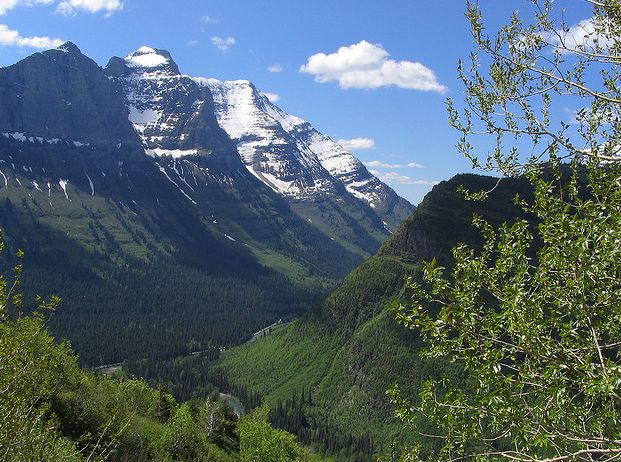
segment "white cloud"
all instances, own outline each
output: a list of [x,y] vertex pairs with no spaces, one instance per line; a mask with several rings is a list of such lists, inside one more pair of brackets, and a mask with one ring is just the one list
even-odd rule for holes
[[275,103],[280,100],[280,96],[278,94],[266,92],[263,92],[263,96],[264,95],[268,98],[270,102]]
[[60,46],[64,41],[60,39],[56,39],[43,36],[24,37],[20,35],[18,31],[9,29],[6,25],[0,23],[0,46],[10,46],[25,47],[41,49],[45,49],[54,48]]
[[281,65],[276,63],[272,65],[268,67],[267,66],[267,70],[272,73],[277,73],[282,72],[283,69]]
[[338,81],[341,88],[351,88],[372,89],[387,86],[396,86],[400,88],[444,93],[448,89],[438,82],[433,71],[420,63],[408,61],[397,61],[387,58],[391,55],[379,44],[372,44],[363,40],[356,44],[339,48],[337,52],[329,54],[319,53],[310,56],[305,64],[300,67],[299,72],[315,75],[315,81],[322,83],[333,81]]
[[381,161],[377,160],[367,161],[363,162],[367,167],[378,168],[392,169],[411,168],[425,168],[423,165],[415,162],[411,162],[405,165],[401,164],[393,164],[385,163]]
[[[108,15],[123,8],[123,0],[61,0],[57,6],[56,11],[68,16],[76,14],[80,10],[86,11],[92,13],[96,13],[102,11],[106,12]],[[0,0],[0,15],[4,15],[10,10],[18,6],[48,5],[57,2],[57,0]]]
[[574,110],[566,107],[563,107],[563,112],[567,117],[565,121],[570,124],[573,125],[579,125],[578,116],[578,110]]
[[565,30],[558,30],[544,34],[542,34],[542,38],[553,45],[570,50],[580,50],[587,51],[596,49],[599,45],[603,50],[613,45],[613,40],[600,33],[602,28],[606,30],[606,24],[599,24],[600,31],[596,31],[596,24],[593,17],[581,21]]
[[197,46],[200,42],[197,40],[190,40],[187,42],[187,46],[192,47]]
[[103,11],[109,15],[110,14],[123,8],[123,0],[65,0],[58,3],[57,11],[65,15],[75,15],[80,10],[86,11],[90,13],[95,13]]
[[10,10],[16,7],[21,5],[30,6],[41,4],[50,4],[55,0],[0,0],[0,15],[4,15]]
[[211,39],[212,44],[216,46],[221,52],[227,52],[230,48],[232,46],[236,43],[235,37],[226,36],[228,37],[213,36]]
[[435,185],[439,183],[438,181],[426,180],[415,180],[408,176],[393,171],[387,172],[382,172],[374,170],[370,170],[371,175],[372,174],[384,182],[390,184],[422,185]]
[[348,151],[367,150],[375,148],[375,140],[368,138],[357,137],[359,138],[347,139],[341,139],[337,141],[338,144]]

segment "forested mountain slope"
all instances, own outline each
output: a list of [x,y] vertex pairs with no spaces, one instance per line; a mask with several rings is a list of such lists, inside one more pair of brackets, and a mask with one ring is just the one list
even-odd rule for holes
[[[327,460],[303,448],[294,436],[270,426],[264,409],[246,415],[242,407],[234,412],[221,397],[216,389],[211,388],[199,398],[181,403],[162,388],[150,388],[142,381],[96,373],[79,368],[74,353],[66,342],[59,342],[50,335],[45,325],[45,319],[57,306],[57,298],[39,299],[34,312],[27,313],[22,310],[23,294],[20,290],[21,271],[15,268],[13,272],[0,273],[0,406],[0,461],[101,462],[184,461],[188,462],[281,461],[318,461]],[[5,247],[0,240],[0,253]]]
[[[422,346],[416,334],[396,324],[393,313],[388,308],[394,299],[406,296],[401,292],[405,275],[418,276],[419,262],[436,257],[445,264],[451,265],[450,248],[460,241],[475,245],[480,242],[477,231],[471,226],[472,215],[477,213],[496,225],[516,217],[521,213],[512,201],[516,194],[529,195],[528,181],[520,179],[503,179],[484,202],[466,201],[457,190],[461,184],[472,191],[491,190],[497,182],[496,178],[473,175],[459,175],[434,187],[414,212],[382,247],[376,256],[365,262],[346,277],[343,283],[299,320],[254,343],[226,351],[218,364],[232,382],[244,384],[264,397],[273,407],[272,417],[274,422],[296,433],[306,442],[341,454],[345,460],[370,460],[373,452],[386,450],[405,436],[403,426],[392,417],[392,409],[385,392],[394,383],[401,384],[405,392],[413,396],[424,378],[431,375],[459,373],[440,361],[422,360],[417,353]],[[302,390],[311,395],[310,399],[300,400]],[[369,438],[373,444],[364,444]]]
[[[378,246],[388,232],[376,215],[363,230],[353,216],[338,208],[343,224],[327,229],[293,208],[288,199],[263,183],[245,167],[235,143],[219,125],[210,89],[181,74],[167,52],[144,48],[123,59],[112,59],[105,71],[69,42],[58,48],[34,54],[12,66],[0,69],[0,227],[10,251],[25,250],[28,270],[23,280],[27,290],[60,295],[63,301],[50,323],[54,334],[71,340],[84,363],[95,365],[142,357],[168,357],[240,343],[264,325],[303,313],[311,301],[335,283]],[[371,210],[369,206],[356,202],[357,209]],[[5,268],[14,262],[4,257]]]

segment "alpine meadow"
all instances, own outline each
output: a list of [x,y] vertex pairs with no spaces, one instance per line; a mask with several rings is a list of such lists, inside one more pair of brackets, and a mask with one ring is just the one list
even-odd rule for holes
[[526,462],[614,461],[621,459],[621,0],[410,0],[296,3],[286,1],[0,0],[0,462],[78,461],[89,462],[432,462],[493,461]]

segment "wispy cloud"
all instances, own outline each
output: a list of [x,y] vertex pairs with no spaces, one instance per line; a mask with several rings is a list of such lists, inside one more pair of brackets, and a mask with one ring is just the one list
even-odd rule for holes
[[372,160],[374,161],[365,161],[363,162],[367,167],[380,168],[394,169],[398,168],[402,168],[402,165],[398,164],[393,164],[385,163],[381,161],[377,160]]
[[74,15],[80,10],[92,13],[104,12],[108,15],[112,14],[112,13],[123,9],[123,0],[64,0],[59,3],[57,7],[57,11],[67,16]]
[[423,165],[415,162],[411,162],[407,164],[393,164],[385,163],[381,161],[377,160],[370,161],[366,161],[362,162],[368,167],[377,168],[393,169],[410,168],[416,168],[418,169],[425,168]]
[[192,47],[197,46],[200,42],[197,40],[190,40],[187,42],[187,46]]
[[200,17],[200,22],[204,24],[216,24],[221,22],[222,20],[219,18],[214,17],[206,15]]
[[572,125],[577,125],[579,124],[578,117],[578,111],[565,107],[564,106],[563,111],[563,112],[566,116],[567,117],[566,122]]
[[337,52],[329,54],[319,53],[310,56],[305,64],[300,67],[299,72],[315,75],[315,81],[322,83],[333,81],[338,81],[340,87],[346,89],[350,88],[373,89],[388,86],[395,86],[400,88],[444,93],[448,89],[443,85],[439,83],[433,71],[420,63],[408,61],[396,61],[389,58],[390,54],[379,44],[372,44],[363,40],[356,44],[339,48]]
[[374,170],[370,170],[371,175],[372,174],[384,182],[390,184],[422,185],[435,185],[440,182],[433,180],[429,180],[413,179],[410,177],[402,174],[398,172],[390,171],[387,172]]
[[236,42],[235,38],[229,36],[225,37],[215,36],[211,38],[211,43],[217,47],[221,52],[227,52]]
[[375,148],[375,141],[369,138],[357,137],[359,138],[347,139],[341,139],[336,142],[345,149],[349,151],[369,150]]
[[9,11],[14,8],[21,5],[28,6],[40,5],[51,4],[55,0],[0,0],[0,15],[5,15]]
[[10,46],[23,47],[42,49],[54,48],[60,46],[64,41],[60,39],[43,36],[24,37],[16,30],[9,29],[9,27],[3,24],[0,24],[0,46]]
[[419,163],[415,162],[411,162],[405,165],[409,168],[415,168],[420,169],[425,168],[425,166]]
[[264,95],[268,98],[270,102],[275,103],[280,100],[280,96],[279,95],[275,93],[263,92],[263,96]]
[[276,63],[267,67],[267,70],[272,73],[277,73],[282,72],[283,69],[281,65]]

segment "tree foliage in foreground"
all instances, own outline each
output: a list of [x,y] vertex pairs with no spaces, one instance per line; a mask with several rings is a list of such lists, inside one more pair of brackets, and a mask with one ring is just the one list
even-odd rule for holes
[[222,441],[216,437],[226,437],[227,431],[222,431],[217,435],[207,435],[202,429],[210,409],[200,409],[190,412],[190,404],[178,405],[172,396],[149,388],[142,382],[134,380],[119,382],[79,370],[76,357],[67,343],[57,344],[45,327],[45,316],[56,307],[59,298],[53,297],[48,301],[37,299],[37,307],[32,313],[23,308],[24,301],[21,289],[22,263],[13,268],[14,275],[8,279],[0,274],[0,461],[39,461],[192,460],[228,461],[233,459],[230,454],[236,445],[236,441]]
[[45,327],[45,315],[57,305],[58,299],[54,297],[47,301],[38,298],[36,311],[28,313],[22,306],[21,278],[22,268],[21,262],[14,269],[14,276],[8,279],[0,274],[0,461],[52,461],[89,462],[144,461],[231,462],[237,460],[302,461],[324,460],[302,449],[293,435],[271,427],[267,421],[252,416],[238,421],[237,417],[224,402],[207,398],[178,403],[170,393],[150,387],[140,380],[117,380],[84,371],[78,367],[77,358],[67,343],[57,344]]
[[[72,357],[66,354],[66,346],[56,346],[52,339],[43,331],[43,312],[52,308],[57,303],[56,299],[46,302],[40,301],[39,310],[32,316],[13,319],[9,316],[9,309],[19,313],[22,303],[20,292],[20,276],[22,268],[20,263],[14,269],[16,276],[12,281],[0,276],[0,460],[51,460],[68,461],[81,460],[74,445],[60,434],[47,414],[50,399],[56,386],[61,382],[72,380],[65,372],[71,367],[65,367],[65,362],[74,361]],[[4,248],[0,242],[0,251]]]
[[[551,1],[532,1],[535,11],[531,22],[522,22],[517,14],[494,36],[487,36],[479,6],[468,1],[467,13],[477,45],[469,70],[460,63],[460,75],[464,83],[467,109],[461,114],[449,103],[451,123],[464,134],[458,146],[475,164],[508,175],[525,174],[531,181],[535,196],[529,203],[516,199],[534,221],[519,220],[496,229],[476,216],[473,222],[486,241],[479,251],[462,244],[453,249],[454,265],[447,270],[434,261],[425,264],[422,282],[409,281],[413,303],[398,307],[397,318],[407,327],[419,330],[429,346],[425,355],[443,357],[464,367],[468,377],[466,385],[431,379],[422,386],[418,400],[411,402],[400,394],[397,386],[390,391],[400,418],[417,431],[423,418],[438,430],[420,437],[436,439],[441,449],[424,455],[416,444],[401,456],[403,460],[511,460],[524,461],[615,460],[621,458],[621,168],[618,157],[621,140],[621,4],[618,0],[586,1],[593,6],[593,17],[573,27],[554,21],[562,16]],[[569,98],[568,104],[580,104],[574,125],[552,119],[558,98]],[[483,133],[497,143],[485,162],[479,162],[471,137]],[[570,160],[570,167],[561,165],[561,160]],[[526,146],[530,157],[520,155]]]
[[262,407],[241,419],[238,425],[238,429],[240,440],[240,462],[301,462],[307,460],[307,454],[301,447],[295,437],[291,434],[282,430],[274,429],[270,424],[268,420],[269,408]]

